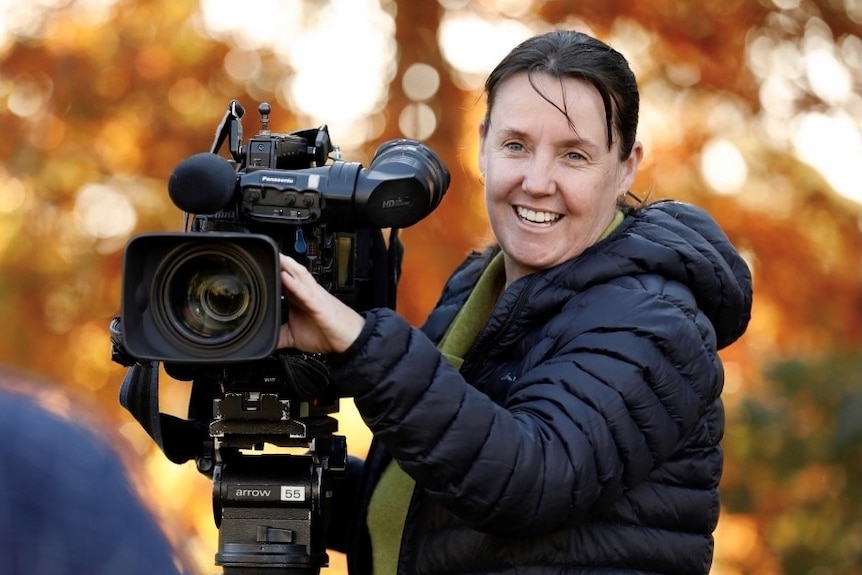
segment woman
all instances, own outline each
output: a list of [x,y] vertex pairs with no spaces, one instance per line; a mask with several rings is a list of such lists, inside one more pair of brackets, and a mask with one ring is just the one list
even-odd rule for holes
[[717,488],[722,465],[722,367],[716,351],[742,336],[751,313],[750,271],[713,220],[701,209],[672,201],[629,209],[624,203],[644,152],[636,139],[639,92],[625,57],[598,40],[578,32],[558,31],[528,39],[503,59],[486,81],[487,113],[479,129],[487,209],[498,246],[470,256],[451,276],[437,305],[420,332],[387,308],[358,314],[318,286],[302,265],[284,256],[282,280],[291,302],[289,321],[282,328],[280,346],[330,354],[332,378],[342,394],[351,397],[375,437],[356,496],[348,550],[351,571],[364,574],[551,573],[631,573],[706,574],[710,569],[719,504]]

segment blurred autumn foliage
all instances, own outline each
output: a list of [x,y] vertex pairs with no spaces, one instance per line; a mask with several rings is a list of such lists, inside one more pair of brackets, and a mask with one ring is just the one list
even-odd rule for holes
[[[347,158],[366,162],[378,143],[421,125],[419,112],[432,114],[432,128],[421,138],[439,153],[452,171],[452,186],[438,211],[401,234],[407,249],[398,309],[417,325],[430,309],[445,278],[466,252],[489,240],[476,166],[476,124],[482,112],[479,73],[457,60],[480,51],[487,37],[463,38],[457,48],[442,49],[443,28],[458,22],[482,22],[502,32],[518,25],[523,34],[561,25],[591,31],[628,55],[642,85],[642,135],[648,154],[634,192],[652,199],[672,197],[703,205],[717,218],[751,264],[756,282],[753,320],[746,337],[723,352],[727,370],[726,467],[714,575],[848,575],[862,571],[862,234],[860,227],[862,183],[857,183],[855,201],[837,193],[825,174],[801,160],[789,131],[804,118],[843,118],[854,130],[857,146],[862,138],[862,12],[857,1],[793,0],[708,2],[588,0],[515,2],[502,0],[386,1],[349,4],[370,6],[390,23],[391,74],[366,79],[386,82],[383,101],[361,120],[368,126],[344,153]],[[118,311],[123,247],[131,235],[145,231],[181,229],[181,215],[166,195],[166,181],[173,167],[186,156],[207,150],[229,99],[238,98],[252,113],[258,101],[272,102],[274,130],[287,132],[320,121],[303,111],[283,88],[298,60],[307,60],[337,76],[358,65],[345,53],[329,53],[327,42],[304,45],[302,58],[286,59],[276,44],[253,44],[238,33],[212,33],[201,14],[218,3],[187,0],[62,0],[0,6],[0,122],[0,363],[55,380],[83,406],[80,418],[98,417],[112,433],[169,534],[201,573],[211,571],[215,541],[210,504],[210,483],[189,466],[170,465],[116,400],[124,369],[110,361],[109,321]],[[337,0],[250,3],[235,9],[263,20],[290,6],[298,19],[284,35],[312,26],[349,5]],[[715,143],[731,144],[746,169],[738,186],[718,189],[706,176],[707,150]],[[417,62],[434,68],[438,85],[418,102],[403,78]],[[162,409],[182,416],[189,397],[186,384],[164,382]],[[347,405],[341,420],[352,451],[362,454],[369,437]],[[836,78],[850,87],[839,94],[815,80],[828,64],[840,72]],[[840,157],[840,141],[828,132],[813,146]],[[246,134],[256,132],[254,113],[246,117]],[[334,556],[331,572],[344,572],[343,561]],[[236,73],[236,62],[248,62],[245,75]]]

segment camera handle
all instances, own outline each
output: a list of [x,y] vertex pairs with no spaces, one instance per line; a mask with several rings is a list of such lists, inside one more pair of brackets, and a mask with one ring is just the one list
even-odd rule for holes
[[216,131],[215,137],[210,151],[214,154],[218,152],[225,140],[229,138],[229,151],[236,162],[243,156],[242,146],[243,132],[240,120],[246,112],[238,100],[231,100],[224,116]]

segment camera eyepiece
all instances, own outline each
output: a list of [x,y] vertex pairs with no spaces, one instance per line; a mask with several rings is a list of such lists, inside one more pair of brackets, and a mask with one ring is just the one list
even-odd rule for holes
[[409,227],[427,216],[439,205],[450,183],[449,173],[437,155],[425,145],[415,140],[397,139],[385,142],[378,147],[367,170],[360,173],[355,200],[357,212],[364,212],[368,221],[380,228]]

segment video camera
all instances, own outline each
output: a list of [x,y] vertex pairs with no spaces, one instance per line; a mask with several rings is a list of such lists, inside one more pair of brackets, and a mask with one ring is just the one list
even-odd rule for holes
[[[168,182],[169,197],[185,213],[185,232],[141,234],[130,239],[124,255],[120,317],[111,322],[112,360],[130,367],[120,398],[174,463],[194,458],[199,471],[213,478],[214,517],[219,530],[219,549],[215,559],[226,574],[264,574],[275,568],[288,573],[316,573],[328,563],[324,541],[331,475],[345,471],[347,446],[330,414],[338,411],[338,397],[331,390],[325,357],[292,350],[276,350],[280,325],[289,320],[279,278],[279,253],[287,254],[304,264],[319,284],[355,310],[394,305],[402,254],[396,231],[420,221],[438,206],[449,185],[449,173],[433,151],[415,140],[399,139],[383,143],[367,166],[342,160],[325,126],[282,135],[269,131],[270,105],[259,105],[261,131],[244,145],[240,120],[245,113],[238,101],[231,101],[209,152],[191,156],[178,164]],[[187,422],[157,412],[158,362],[172,377],[193,382]],[[242,450],[261,450],[265,444],[308,450],[302,454],[249,455]],[[227,141],[231,159],[217,155]]]

